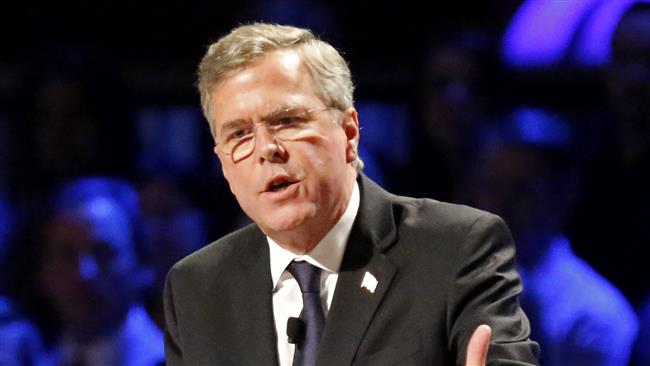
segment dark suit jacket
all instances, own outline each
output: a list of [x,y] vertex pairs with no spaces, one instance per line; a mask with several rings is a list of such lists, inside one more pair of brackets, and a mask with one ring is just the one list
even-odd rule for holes
[[[490,364],[526,365],[536,363],[537,344],[529,340],[529,323],[518,303],[517,297],[522,288],[515,266],[513,241],[503,221],[494,215],[464,206],[453,205],[428,199],[416,199],[391,195],[361,174],[359,180],[361,203],[344,255],[334,296],[322,335],[319,353],[319,365],[463,365],[468,339],[479,324],[486,323],[494,329],[489,354]],[[253,224],[222,238],[180,261],[169,272],[165,290],[166,329],[165,342],[168,365],[277,365],[276,336],[274,325],[272,306],[272,286],[268,247],[264,234]],[[366,272],[370,272],[379,282],[373,294],[360,286]]]

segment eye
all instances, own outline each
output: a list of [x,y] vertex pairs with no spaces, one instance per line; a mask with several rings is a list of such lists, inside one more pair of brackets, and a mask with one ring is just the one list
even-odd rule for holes
[[225,136],[226,136],[226,141],[239,140],[246,137],[246,136],[250,135],[251,131],[249,128],[237,128],[227,132]]
[[269,121],[271,126],[276,127],[281,127],[292,126],[303,123],[307,121],[307,117],[306,113],[294,112],[296,113],[292,113],[282,114],[277,116],[273,118]]

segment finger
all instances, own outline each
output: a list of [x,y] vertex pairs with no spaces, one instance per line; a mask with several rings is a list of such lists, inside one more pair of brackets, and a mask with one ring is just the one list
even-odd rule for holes
[[485,366],[487,357],[491,335],[491,328],[487,325],[484,324],[477,327],[470,339],[467,350],[466,366]]

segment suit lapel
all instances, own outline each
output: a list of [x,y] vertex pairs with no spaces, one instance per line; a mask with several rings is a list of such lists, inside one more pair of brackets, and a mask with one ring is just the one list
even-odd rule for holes
[[237,364],[256,365],[278,365],[276,334],[272,306],[272,283],[269,264],[269,252],[264,236],[259,230],[255,230],[255,234],[250,236],[250,241],[237,244],[239,260],[231,262],[236,266],[231,271],[236,274],[233,280],[232,302],[231,307],[233,315],[230,326],[234,333],[230,337],[232,344],[223,348],[232,350],[237,357]]
[[[361,193],[361,204],[344,255],[331,308],[325,326],[321,340],[318,363],[322,365],[347,365],[351,364],[365,332],[388,289],[396,272],[397,268],[383,252],[395,242],[396,230],[388,194],[362,175],[359,180]],[[378,282],[374,292],[362,287],[365,276],[372,276]]]

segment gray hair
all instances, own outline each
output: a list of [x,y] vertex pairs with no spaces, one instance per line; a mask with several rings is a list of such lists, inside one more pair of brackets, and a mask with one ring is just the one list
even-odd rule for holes
[[[268,53],[275,50],[292,49],[298,52],[301,56],[314,81],[315,92],[327,106],[343,111],[353,106],[353,96],[354,86],[351,79],[351,74],[347,63],[334,47],[316,37],[310,30],[296,27],[262,23],[254,23],[247,25],[239,26],[210,46],[201,61],[198,68],[198,88],[200,93],[202,110],[209,124],[212,135],[216,138],[216,130],[211,115],[211,93],[220,82],[247,67]],[[362,169],[363,163],[357,153],[357,159],[352,164],[358,172]]]

